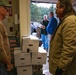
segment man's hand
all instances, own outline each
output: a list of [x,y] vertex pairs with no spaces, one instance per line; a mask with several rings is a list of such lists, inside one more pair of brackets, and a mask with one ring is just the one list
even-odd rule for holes
[[55,72],[55,75],[62,75],[63,71],[63,70],[58,67],[57,68]]
[[7,70],[10,71],[12,70],[13,66],[10,62],[8,65],[7,63]]
[[45,26],[43,25],[40,27],[43,29],[45,29]]

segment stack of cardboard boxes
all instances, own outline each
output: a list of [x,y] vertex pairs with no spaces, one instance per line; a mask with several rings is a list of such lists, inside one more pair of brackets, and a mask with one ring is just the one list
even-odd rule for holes
[[[39,39],[38,38],[30,37],[23,37],[22,40],[22,47],[20,48],[15,48],[14,53],[15,65],[17,68],[17,75],[37,75],[36,72],[37,72],[43,67],[39,66],[46,63],[46,58],[47,54],[46,51],[42,52],[40,52],[39,43]],[[42,75],[41,73],[40,75]]]

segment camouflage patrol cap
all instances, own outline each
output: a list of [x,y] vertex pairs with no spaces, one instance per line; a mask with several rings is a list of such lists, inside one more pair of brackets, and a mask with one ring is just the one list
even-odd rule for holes
[[0,6],[10,7],[11,5],[4,0],[0,0]]

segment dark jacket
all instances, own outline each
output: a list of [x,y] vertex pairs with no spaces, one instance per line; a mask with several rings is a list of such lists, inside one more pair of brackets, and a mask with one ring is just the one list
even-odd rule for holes
[[43,20],[42,23],[43,26],[44,24],[45,28],[46,29],[42,29],[41,27],[41,34],[47,35],[47,33],[46,28],[49,22],[48,20]]

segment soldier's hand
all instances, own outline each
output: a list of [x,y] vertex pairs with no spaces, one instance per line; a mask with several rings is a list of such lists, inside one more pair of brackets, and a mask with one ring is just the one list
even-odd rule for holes
[[12,70],[13,66],[10,62],[8,65],[7,63],[7,70],[10,71]]

